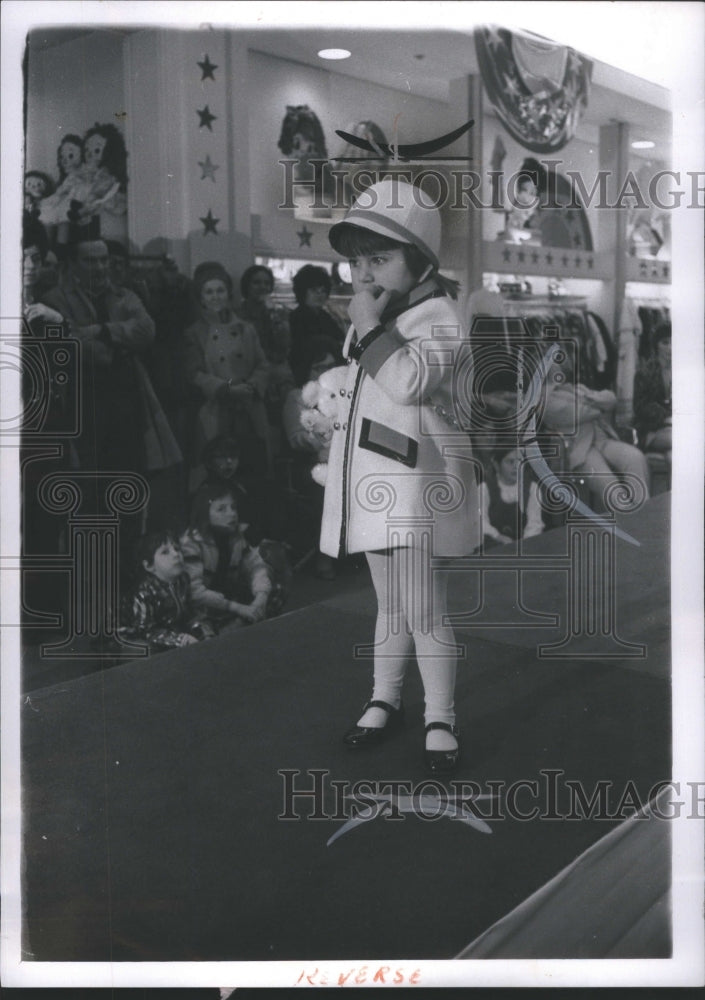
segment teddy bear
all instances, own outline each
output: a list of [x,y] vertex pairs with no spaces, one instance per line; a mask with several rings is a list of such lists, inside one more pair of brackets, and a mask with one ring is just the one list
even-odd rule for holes
[[318,450],[319,461],[311,470],[312,479],[323,487],[327,477],[327,459],[335,423],[339,415],[339,402],[346,394],[345,386],[347,378],[347,368],[343,366],[330,369],[320,375],[317,380],[306,383],[301,392],[301,397],[304,407],[301,412],[300,420],[302,427],[316,439],[319,445]]

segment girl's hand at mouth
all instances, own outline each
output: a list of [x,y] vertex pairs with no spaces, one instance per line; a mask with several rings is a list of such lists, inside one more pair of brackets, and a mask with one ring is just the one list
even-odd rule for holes
[[393,294],[391,290],[381,289],[377,286],[373,288],[366,288],[354,294],[350,301],[349,308],[349,314],[351,322],[355,328],[359,337],[363,336],[379,324],[381,316]]

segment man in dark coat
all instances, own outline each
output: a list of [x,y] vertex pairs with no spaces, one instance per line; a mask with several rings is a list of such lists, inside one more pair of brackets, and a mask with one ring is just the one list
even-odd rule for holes
[[70,328],[70,335],[80,340],[83,413],[81,431],[76,446],[81,468],[143,472],[167,467],[179,461],[181,457],[140,358],[152,343],[155,333],[154,322],[135,293],[110,281],[108,247],[101,239],[83,239],[72,246],[67,270],[58,286],[44,295],[44,302],[61,313]]

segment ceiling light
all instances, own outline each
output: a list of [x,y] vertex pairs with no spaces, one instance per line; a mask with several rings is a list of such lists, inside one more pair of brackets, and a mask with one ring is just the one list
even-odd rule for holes
[[351,52],[348,50],[340,48],[331,48],[329,49],[322,49],[317,53],[320,58],[332,60],[340,60],[348,58],[351,56]]
[[655,147],[655,142],[648,140],[639,140],[631,142],[631,147],[634,149],[651,149]]

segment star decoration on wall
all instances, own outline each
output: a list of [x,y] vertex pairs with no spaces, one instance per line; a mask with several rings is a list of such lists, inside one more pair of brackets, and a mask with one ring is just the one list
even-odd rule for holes
[[305,224],[301,231],[297,231],[297,235],[299,238],[299,247],[307,246],[311,247],[311,240],[313,233],[308,231]]
[[201,180],[208,178],[215,184],[215,171],[220,168],[220,167],[212,162],[209,155],[207,155],[204,161],[198,161],[198,164],[202,169]]
[[209,57],[206,53],[204,60],[197,63],[202,71],[201,81],[208,79],[214,80],[214,71],[218,68],[218,64],[212,64],[209,59]]
[[210,208],[206,217],[199,217],[204,227],[203,235],[205,236],[211,233],[218,236],[217,227],[220,219],[214,217]]
[[218,119],[210,111],[207,104],[203,109],[196,109],[200,119],[199,128],[206,127],[212,132],[213,131],[211,123]]

